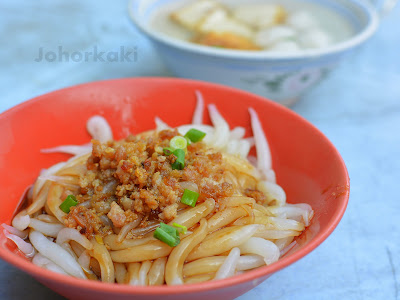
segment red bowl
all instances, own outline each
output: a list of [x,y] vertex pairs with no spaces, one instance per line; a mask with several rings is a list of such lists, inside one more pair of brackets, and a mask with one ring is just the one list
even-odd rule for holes
[[[68,157],[60,154],[41,154],[40,149],[69,144],[83,144],[91,140],[85,128],[86,122],[91,115],[101,114],[110,122],[116,139],[123,138],[128,132],[137,133],[154,128],[154,117],[158,116],[172,126],[190,123],[196,102],[194,90],[201,91],[206,103],[214,103],[231,126],[244,126],[249,136],[251,132],[248,107],[253,107],[258,113],[269,141],[278,182],[286,191],[288,202],[293,203],[305,202],[313,207],[315,214],[311,225],[298,239],[299,247],[273,264],[224,280],[181,286],[137,287],[125,285],[109,284],[78,279],[50,272],[34,265],[20,255],[0,232],[0,257],[11,264],[30,274],[45,285],[67,298],[84,299],[148,299],[231,299],[244,293],[261,283],[272,274],[302,258],[313,250],[329,236],[338,224],[346,208],[349,196],[349,179],[346,167],[339,153],[328,139],[311,124],[295,113],[276,103],[242,91],[210,83],[168,78],[134,78],[95,82],[64,89],[35,98],[0,114],[0,198],[2,202],[0,213],[0,223],[10,223],[25,189],[34,181],[40,170]],[[207,115],[204,121],[210,123]]]

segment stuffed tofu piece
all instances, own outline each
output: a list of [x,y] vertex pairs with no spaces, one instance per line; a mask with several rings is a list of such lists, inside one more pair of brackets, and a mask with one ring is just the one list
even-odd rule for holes
[[213,11],[206,17],[200,23],[196,28],[198,33],[194,41],[196,43],[209,46],[242,50],[261,50],[253,41],[254,35],[254,30],[249,26],[231,17],[228,11],[224,9],[217,9]]
[[250,39],[254,37],[254,32],[251,27],[231,17],[228,11],[222,8],[214,10],[204,18],[196,28],[197,31],[201,33],[207,33],[211,32],[218,33],[225,33],[227,32]]
[[213,11],[217,9],[221,9],[222,6],[217,2],[212,0],[201,0],[189,4],[184,6],[171,14],[171,19],[186,28],[190,30],[194,30],[203,19]]
[[233,33],[227,32],[209,32],[204,34],[200,34],[192,41],[198,44],[215,47],[232,49],[241,50],[260,50],[262,49],[251,40],[242,36]]

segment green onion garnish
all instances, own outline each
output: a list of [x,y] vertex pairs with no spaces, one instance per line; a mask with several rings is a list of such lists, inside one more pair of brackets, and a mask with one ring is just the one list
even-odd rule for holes
[[176,160],[171,166],[173,170],[177,170],[175,169],[181,170],[184,168],[185,164],[185,151],[181,149],[171,150],[173,149],[168,147],[163,149],[164,154],[168,156],[169,155],[173,154],[176,156]]
[[176,246],[180,243],[180,239],[178,229],[175,228],[164,223],[160,223],[160,227],[158,227],[155,231],[153,236],[157,239],[165,243],[171,247],[175,247]]
[[173,153],[176,157],[176,160],[171,166],[173,170],[181,170],[184,168],[185,164],[185,151],[181,149],[177,149],[173,151]]
[[167,148],[163,148],[163,150],[164,154],[168,156],[172,154],[174,150],[175,149],[173,149],[169,147],[165,147]]
[[177,230],[181,233],[186,234],[187,230],[187,227],[176,223],[171,224],[178,229]]
[[187,141],[184,137],[180,136],[174,136],[170,141],[170,147],[175,150],[177,149],[181,149],[185,150],[187,147]]
[[186,133],[184,137],[186,137],[190,139],[190,141],[194,143],[202,140],[206,135],[207,134],[203,132],[193,128]]
[[70,212],[70,208],[77,205],[78,203],[78,202],[75,197],[75,196],[71,194],[72,195],[68,195],[67,197],[59,207],[63,212],[68,213]]
[[185,189],[182,196],[181,201],[181,203],[194,207],[196,204],[197,200],[199,196],[199,194],[198,193],[188,189]]

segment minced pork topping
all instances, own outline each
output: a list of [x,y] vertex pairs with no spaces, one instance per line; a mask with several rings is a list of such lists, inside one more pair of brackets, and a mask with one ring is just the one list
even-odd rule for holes
[[[138,229],[162,222],[168,222],[175,218],[179,210],[189,207],[179,202],[184,190],[183,183],[197,185],[199,196],[197,203],[204,202],[208,197],[216,200],[233,195],[234,191],[233,186],[224,180],[224,174],[226,167],[221,153],[215,150],[207,148],[203,142],[193,143],[187,146],[187,152],[185,156],[185,167],[181,170],[173,170],[171,166],[176,160],[175,155],[165,155],[163,149],[169,146],[169,141],[175,136],[180,134],[175,130],[165,130],[158,133],[152,133],[139,136],[130,136],[124,140],[101,143],[96,140],[92,141],[93,147],[91,155],[86,164],[87,170],[80,180],[80,194],[75,196],[81,205],[72,207],[64,222],[69,227],[76,228],[83,234],[89,236],[93,234],[106,235],[112,233],[112,227],[119,228],[140,218],[141,222]],[[258,191],[251,190],[246,192],[256,195]]]

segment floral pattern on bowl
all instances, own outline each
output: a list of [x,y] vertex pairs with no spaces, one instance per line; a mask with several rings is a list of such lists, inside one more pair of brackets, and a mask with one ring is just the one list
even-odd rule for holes
[[317,68],[311,69],[305,68],[299,71],[280,72],[260,74],[241,78],[242,83],[248,86],[243,88],[252,91],[263,96],[266,96],[284,105],[289,106],[295,102],[305,92],[311,87],[315,85],[327,76],[334,67],[335,66],[327,66],[322,68]]

